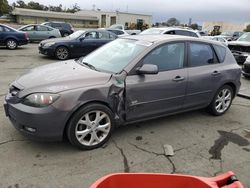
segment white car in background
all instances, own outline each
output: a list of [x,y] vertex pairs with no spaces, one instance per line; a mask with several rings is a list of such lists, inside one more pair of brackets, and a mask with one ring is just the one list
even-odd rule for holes
[[150,28],[140,33],[140,35],[144,35],[159,34],[166,34],[177,35],[188,36],[193,37],[200,38],[201,36],[198,31],[189,29],[186,29],[174,27],[167,27],[163,28]]
[[221,42],[223,45],[228,46],[228,42],[223,36],[217,35],[219,36],[204,36],[203,38],[207,39]]
[[106,30],[115,34],[119,37],[129,36],[129,35],[126,31],[117,29],[106,29]]

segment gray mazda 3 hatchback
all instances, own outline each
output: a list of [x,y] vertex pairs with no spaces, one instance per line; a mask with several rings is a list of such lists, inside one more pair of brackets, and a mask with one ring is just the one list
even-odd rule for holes
[[222,115],[228,110],[240,87],[241,70],[228,48],[215,41],[180,36],[150,35],[137,35],[119,39],[107,44],[83,58],[55,63],[36,68],[23,75],[11,84],[4,104],[6,115],[18,130],[29,137],[40,140],[61,140],[65,135],[73,145],[83,149],[92,149],[103,145],[108,139],[116,126],[187,111],[206,108],[214,115]]

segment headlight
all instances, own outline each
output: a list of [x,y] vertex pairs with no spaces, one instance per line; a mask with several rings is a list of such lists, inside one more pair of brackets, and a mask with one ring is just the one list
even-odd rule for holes
[[31,94],[25,97],[22,103],[29,106],[36,107],[45,107],[50,105],[56,101],[59,97],[60,96],[56,94],[46,93],[33,93],[35,94]]
[[45,47],[49,47],[55,44],[55,42],[47,42],[49,43],[45,43],[44,46]]

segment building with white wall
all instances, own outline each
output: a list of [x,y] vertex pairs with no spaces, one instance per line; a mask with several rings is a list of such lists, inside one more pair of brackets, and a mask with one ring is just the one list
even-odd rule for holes
[[98,18],[99,22],[98,24],[100,28],[108,27],[114,24],[122,24],[122,25],[130,27],[131,24],[138,24],[136,25],[142,24],[146,25],[151,26],[152,22],[152,15],[146,14],[131,13],[125,12],[116,11],[116,12],[103,11],[95,10],[82,10],[74,14],[83,15],[90,15]]

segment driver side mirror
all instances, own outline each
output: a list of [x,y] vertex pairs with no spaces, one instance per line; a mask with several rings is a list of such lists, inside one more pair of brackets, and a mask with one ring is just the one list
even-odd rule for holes
[[85,36],[82,37],[78,39],[81,41],[82,42],[85,38]]
[[144,64],[143,66],[138,68],[137,71],[138,74],[158,74],[159,70],[158,72],[158,67],[157,65],[149,64]]

